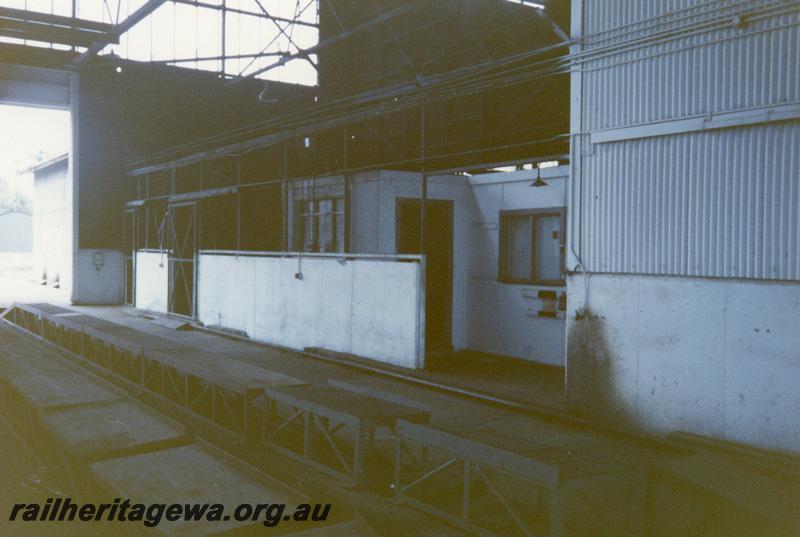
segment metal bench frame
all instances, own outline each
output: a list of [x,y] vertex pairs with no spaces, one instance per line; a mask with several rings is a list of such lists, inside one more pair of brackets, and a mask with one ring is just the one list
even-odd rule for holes
[[[334,477],[351,486],[362,486],[365,480],[365,453],[374,448],[374,435],[377,425],[354,415],[341,412],[298,398],[294,398],[266,389],[264,393],[266,400],[263,406],[263,413],[261,442],[278,452]],[[279,434],[296,422],[302,423],[302,446],[298,450],[278,441]],[[312,444],[317,437],[321,437],[338,464],[335,468],[314,458],[312,452]],[[351,429],[352,454],[349,458],[339,445],[335,435],[345,429]],[[278,405],[286,406],[289,410],[288,416],[278,416]]]

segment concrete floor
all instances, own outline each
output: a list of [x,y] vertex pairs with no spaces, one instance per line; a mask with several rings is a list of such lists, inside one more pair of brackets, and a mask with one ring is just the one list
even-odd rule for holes
[[[404,369],[378,364],[388,372],[415,376],[425,381],[449,386],[486,395],[490,397],[557,412],[564,412],[566,408],[564,392],[564,370],[560,368],[474,351],[461,351],[454,353],[429,356],[425,371],[411,372]],[[68,294],[62,290],[35,284],[29,280],[29,271],[18,268],[0,268],[0,307],[6,307],[14,302],[29,303],[39,303],[43,302],[70,307]],[[108,320],[125,325],[132,321],[129,308],[75,307],[89,314],[104,317],[108,316]],[[371,367],[377,366],[374,362],[364,361],[360,363]],[[136,323],[135,328],[148,327],[142,323]],[[163,332],[158,328],[154,333],[163,337]],[[352,360],[358,365],[359,360]],[[258,346],[259,351],[265,347]]]
[[423,377],[456,387],[523,404],[562,412],[566,412],[566,406],[564,368],[470,350],[466,350],[448,354],[427,356],[425,370],[420,373]]
[[48,302],[65,305],[69,304],[69,295],[65,291],[51,287],[34,284],[31,280],[31,271],[30,267],[4,264],[0,258],[0,307],[5,307],[16,301],[21,302]]
[[8,513],[12,505],[19,503],[43,503],[49,497],[59,496],[60,491],[51,475],[52,468],[41,465],[4,421],[0,420],[0,475],[3,485],[0,489],[0,504],[2,511],[0,518],[0,536],[45,537],[54,536],[75,537],[92,534],[88,524],[77,523],[69,525],[59,524],[15,524],[8,521]]

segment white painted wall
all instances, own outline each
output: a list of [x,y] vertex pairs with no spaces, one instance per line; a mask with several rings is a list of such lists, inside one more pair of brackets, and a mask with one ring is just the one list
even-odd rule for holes
[[565,186],[568,167],[543,168],[540,175],[548,185],[534,188],[530,186],[538,173],[533,170],[475,175],[470,178],[473,197],[472,208],[469,219],[469,272],[467,317],[468,323],[466,346],[475,350],[560,366],[564,365],[565,343],[565,320],[540,317],[536,313],[544,307],[544,302],[537,297],[538,290],[564,291],[563,286],[537,286],[503,283],[498,281],[499,261],[499,219],[501,211],[527,209],[563,208],[565,204]]
[[45,275],[48,284],[52,285],[57,282],[60,288],[69,291],[72,287],[72,273],[71,206],[69,192],[70,180],[68,174],[70,168],[67,158],[52,165],[34,172],[33,237],[34,279],[38,279]]
[[[798,61],[786,52],[797,33],[778,6],[765,0],[728,5],[728,17],[745,16],[757,8],[762,15],[745,32],[721,20],[709,23],[709,12],[689,8],[699,2],[665,2],[657,0],[620,0],[613,2],[572,1],[572,52],[588,59],[572,72],[570,226],[570,261],[567,377],[570,403],[585,413],[610,422],[657,432],[681,429],[770,448],[800,452],[800,391],[796,382],[800,375],[800,286],[798,160]],[[649,33],[649,25],[659,16],[673,17],[668,48]],[[617,47],[610,55],[592,58],[594,51]],[[774,76],[765,78],[757,74],[767,64]],[[624,26],[638,20],[638,29]],[[588,299],[588,318],[582,309]]]
[[[565,325],[563,320],[539,317],[536,313],[544,305],[536,296],[538,289],[554,289],[560,292],[564,287],[526,286],[498,282],[499,228],[499,211],[521,209],[562,208],[565,204],[565,185],[568,167],[544,168],[540,173],[549,185],[538,188],[529,187],[536,177],[536,171],[528,170],[518,172],[485,174],[468,178],[464,176],[429,176],[428,199],[453,200],[454,220],[453,268],[453,345],[455,349],[472,349],[555,365],[563,365],[565,349]],[[353,251],[367,253],[396,253],[396,199],[401,198],[419,198],[421,194],[421,177],[416,173],[382,170],[357,175],[352,181],[351,200],[352,205],[351,240]]]
[[[351,248],[353,252],[391,254],[396,253],[396,212],[397,198],[421,198],[421,174],[408,172],[381,170],[356,175],[352,180],[351,195],[352,212],[351,225]],[[465,178],[458,176],[431,176],[428,180],[428,200],[453,200],[453,272],[452,339],[455,350],[467,347],[467,323],[468,291],[467,287],[469,250],[469,217],[472,201],[472,194]]]
[[[800,284],[734,280],[612,275],[589,275],[588,310],[601,313],[598,320],[569,320],[570,350],[567,388],[572,402],[597,411],[601,419],[611,417],[660,434],[678,429],[800,454],[800,393],[797,374],[800,363]],[[583,290],[583,276],[571,276],[570,285]],[[594,356],[572,354],[589,346],[595,349]],[[586,326],[593,326],[592,334],[587,334]]]
[[[100,250],[88,250],[80,249],[75,259],[75,276],[72,297],[72,302],[78,304],[121,304],[124,296],[123,279],[123,255],[121,251],[104,249]],[[96,254],[102,257],[102,265],[95,262]]]
[[168,306],[168,256],[166,252],[137,251],[135,259],[135,306],[139,309],[159,313],[166,313]]
[[31,215],[21,212],[8,212],[0,215],[0,252],[5,253],[13,253],[20,252],[31,253],[33,248],[33,220]]
[[243,256],[200,253],[198,263],[198,319],[206,325],[238,330],[258,341],[298,349],[317,347],[372,359],[402,367],[415,368],[419,365],[420,278],[419,263],[357,258],[346,260],[309,255],[304,257],[251,255]]

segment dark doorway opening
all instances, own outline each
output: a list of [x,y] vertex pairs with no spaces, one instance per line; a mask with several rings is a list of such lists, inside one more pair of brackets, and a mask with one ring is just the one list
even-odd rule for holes
[[197,212],[195,203],[170,205],[168,215],[169,284],[169,313],[189,317],[193,317],[195,313],[195,267],[197,244]]
[[453,239],[453,203],[448,200],[426,200],[424,239],[424,253],[420,247],[421,235],[420,199],[398,199],[396,214],[396,241],[398,254],[417,254],[422,253],[426,256],[425,293],[425,334],[426,350],[444,351],[452,349]]
[[129,209],[124,211],[123,222],[123,243],[124,265],[124,304],[130,306],[135,306],[135,261],[137,245],[137,209]]

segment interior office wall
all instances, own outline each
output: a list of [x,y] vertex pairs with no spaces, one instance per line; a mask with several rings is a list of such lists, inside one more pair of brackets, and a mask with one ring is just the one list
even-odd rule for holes
[[[555,292],[559,295],[566,292],[566,285],[551,286],[507,283],[499,281],[500,229],[500,215],[503,210],[563,209],[566,202],[565,195],[568,167],[562,166],[539,170],[522,170],[514,172],[481,174],[470,178],[473,201],[469,223],[468,348],[563,367],[565,358],[565,321],[563,315],[554,318],[539,316],[538,311],[553,310],[551,301],[539,298],[539,291]],[[531,186],[540,173],[546,185],[538,187]]]
[[[381,170],[357,175],[353,178],[351,194],[351,251],[358,253],[369,253],[392,254],[397,253],[397,204],[399,199],[420,199],[422,195],[422,182],[420,174],[411,172]],[[466,323],[468,303],[467,266],[469,259],[469,214],[472,203],[471,192],[464,176],[429,176],[427,198],[431,200],[453,200],[453,291],[452,314],[452,340],[454,349],[462,349],[467,347]]]

